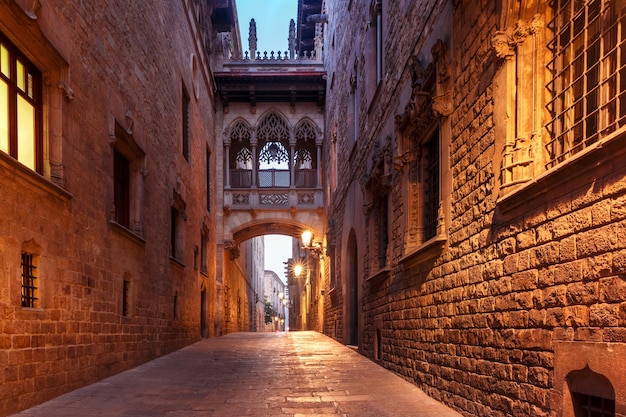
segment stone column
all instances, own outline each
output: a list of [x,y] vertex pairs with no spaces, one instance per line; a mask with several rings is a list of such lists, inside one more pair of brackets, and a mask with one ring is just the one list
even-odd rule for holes
[[251,146],[251,151],[253,160],[252,163],[252,169],[251,188],[257,188],[257,175],[258,169],[257,165],[258,161],[257,148],[257,140],[256,131],[253,131],[251,141],[250,140]]
[[225,142],[224,145],[225,168],[225,189],[230,189],[230,160],[229,156],[230,146],[230,142]]

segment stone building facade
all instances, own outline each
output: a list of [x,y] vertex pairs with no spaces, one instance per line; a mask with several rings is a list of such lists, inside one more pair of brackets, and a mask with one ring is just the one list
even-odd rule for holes
[[[266,270],[264,273],[264,298],[265,302],[270,304],[272,313],[270,317],[266,317],[264,331],[284,331],[286,326],[288,326],[288,319],[286,314],[286,301],[288,298],[288,290],[283,280],[282,280],[275,271]],[[267,319],[272,319],[268,324]]]
[[466,415],[523,416],[626,415],[626,245],[620,237],[626,224],[626,167],[623,144],[626,136],[626,11],[623,1],[587,1],[349,0],[325,3],[325,68],[328,73],[324,159],[328,245],[333,265],[325,280],[325,333],[345,343],[358,345],[360,352],[411,381],[431,395]]
[[217,32],[232,31],[237,12],[217,1],[162,1],[52,2],[1,0],[0,9],[0,263],[0,415],[7,415],[197,341],[202,336],[214,335],[222,307],[217,303],[215,287],[216,253],[214,94],[210,63]]

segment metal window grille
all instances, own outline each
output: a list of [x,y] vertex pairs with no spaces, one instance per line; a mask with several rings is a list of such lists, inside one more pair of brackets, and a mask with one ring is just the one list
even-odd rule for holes
[[572,393],[572,395],[575,407],[575,413],[576,417],[615,417],[615,403],[614,399],[609,399],[585,394],[579,393]]
[[425,178],[424,183],[424,199],[423,210],[424,232],[423,240],[425,241],[436,236],[437,230],[440,194],[439,173],[440,167],[439,144],[439,132],[437,129],[430,139],[424,144],[423,153],[424,157],[423,161]]
[[35,273],[36,267],[33,261],[33,255],[28,253],[22,253],[21,258],[22,276],[21,299],[22,307],[33,308],[36,306],[37,298],[36,296],[37,292],[36,277]]
[[547,126],[552,139],[545,146],[550,158],[545,168],[550,168],[622,128],[626,125],[626,7],[619,0],[554,0],[555,17],[548,25],[555,35],[549,45],[553,57],[548,66],[552,74],[552,80],[549,85],[552,95],[548,108],[551,114],[551,120]]

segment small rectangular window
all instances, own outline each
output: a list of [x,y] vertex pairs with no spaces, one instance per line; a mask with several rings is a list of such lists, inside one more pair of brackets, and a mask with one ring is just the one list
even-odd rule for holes
[[130,226],[130,162],[118,151],[114,149],[114,194],[115,216],[115,221],[119,224],[127,228]]
[[34,255],[32,254],[23,252],[21,256],[22,259],[21,264],[22,271],[21,302],[22,307],[29,308],[35,308],[37,303],[37,286],[36,267],[34,263]]
[[208,261],[207,257],[208,245],[208,241],[209,235],[208,230],[203,230],[201,237],[200,260],[200,271],[206,274],[208,271]]
[[189,112],[190,99],[188,94],[186,90],[183,85],[182,92],[182,152],[185,160],[189,161],[190,149],[190,145]]
[[211,167],[210,163],[211,159],[211,154],[209,150],[207,148],[206,153],[206,199],[207,209],[210,213],[211,209]]
[[178,226],[179,212],[176,207],[171,207],[171,217],[170,222],[171,220],[170,237],[170,250],[171,248],[170,254],[172,258],[177,258],[178,249],[177,244]]
[[122,305],[122,315],[124,316],[128,316],[129,314],[129,309],[130,287],[130,281],[128,280],[123,280]]

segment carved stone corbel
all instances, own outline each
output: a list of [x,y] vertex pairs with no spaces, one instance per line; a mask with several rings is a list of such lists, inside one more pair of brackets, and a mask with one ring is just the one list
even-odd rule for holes
[[443,94],[432,97],[432,110],[436,113],[442,116],[446,117],[450,115],[453,111],[453,107],[452,92],[448,91]]
[[65,82],[61,81],[57,83],[57,87],[62,93],[66,101],[72,101],[74,98],[74,93],[72,88],[68,86]]
[[233,241],[231,240],[227,240],[229,241],[224,241],[224,250],[229,252],[229,253],[231,260],[233,260],[237,259],[240,255],[240,250],[239,245],[235,245]]
[[133,132],[134,120],[134,117],[131,111],[129,110],[127,110],[125,114],[126,123],[127,125],[126,131],[130,136]]

